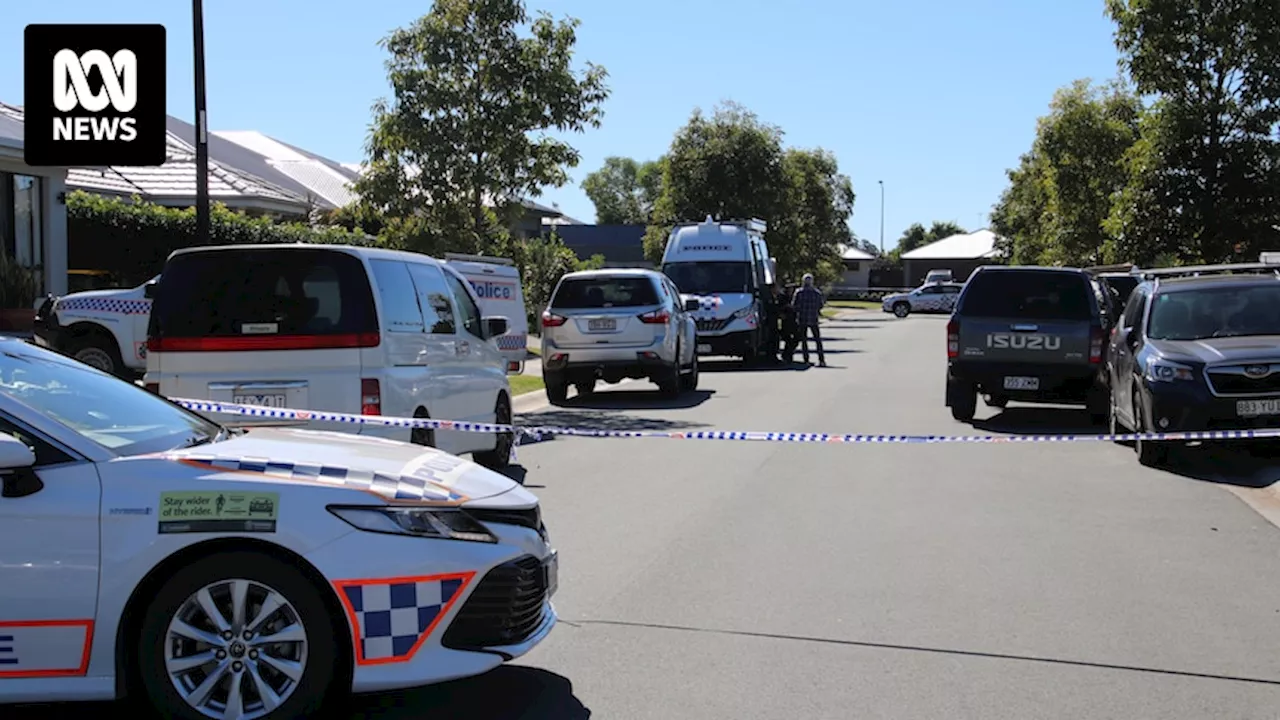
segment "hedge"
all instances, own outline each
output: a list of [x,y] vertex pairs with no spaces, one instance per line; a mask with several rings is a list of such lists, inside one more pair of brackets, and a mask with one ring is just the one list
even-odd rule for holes
[[196,242],[194,208],[170,208],[143,201],[136,196],[131,200],[106,197],[75,190],[67,195],[68,237],[68,268],[111,271],[126,286],[140,284],[160,272],[169,254],[178,249],[206,244],[319,243],[332,244],[377,245],[377,239],[336,226],[312,226],[299,222],[278,222],[262,217],[255,218],[231,210],[220,204],[212,204],[210,214],[210,237],[207,243]]

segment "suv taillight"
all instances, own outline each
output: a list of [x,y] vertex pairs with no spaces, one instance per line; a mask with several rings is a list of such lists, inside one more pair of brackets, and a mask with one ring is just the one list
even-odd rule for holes
[[555,314],[547,310],[542,313],[541,322],[543,328],[553,328],[562,326],[567,322],[567,318]]
[[664,324],[668,322],[670,318],[670,313],[664,309],[649,312],[638,316],[642,323],[649,324]]
[[376,379],[361,379],[361,415],[381,415],[380,381]]
[[1103,330],[1100,328],[1092,328],[1090,336],[1090,363],[1100,363],[1102,360],[1105,337]]
[[947,355],[948,359],[953,359],[959,356],[959,333],[960,325],[958,319],[952,319],[948,322],[947,329]]

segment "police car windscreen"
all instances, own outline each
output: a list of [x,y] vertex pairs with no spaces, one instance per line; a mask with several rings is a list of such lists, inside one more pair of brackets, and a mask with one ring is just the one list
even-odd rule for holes
[[306,249],[232,250],[186,253],[172,258],[165,266],[153,305],[150,335],[156,338],[217,338],[255,336],[287,336],[291,337],[350,336],[379,332],[371,289],[364,265],[357,257],[340,252]]
[[590,277],[586,278],[568,278],[561,283],[551,303],[552,308],[569,310],[578,309],[593,309],[615,307],[637,307],[658,305],[660,302],[652,280],[647,277]]
[[999,270],[978,273],[969,280],[959,312],[966,316],[1053,321],[1083,321],[1092,319],[1093,307],[1089,298],[1090,288],[1080,275],[1062,272],[1027,270]]
[[663,271],[683,294],[728,294],[749,292],[750,264],[743,262],[690,262],[688,263],[671,263],[663,266]]
[[1159,292],[1153,301],[1147,333],[1149,339],[1175,341],[1199,340],[1217,337],[1266,336],[1280,335],[1280,286],[1273,283],[1265,286],[1204,288]]

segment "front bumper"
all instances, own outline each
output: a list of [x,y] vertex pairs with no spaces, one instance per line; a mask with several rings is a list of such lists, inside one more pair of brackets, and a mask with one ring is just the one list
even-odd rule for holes
[[[1054,365],[998,362],[998,363],[951,360],[948,364],[948,380],[977,386],[979,393],[1002,396],[1019,402],[1042,403],[1085,404],[1093,394],[1105,388],[1103,370],[1101,365]],[[1033,377],[1038,379],[1038,388],[1034,390],[1006,390],[1003,383],[1007,377]]]
[[307,558],[328,579],[346,617],[354,659],[353,693],[376,692],[428,685],[481,674],[529,651],[547,637],[557,622],[546,575],[529,576],[529,568],[540,568],[556,554],[537,529],[493,523],[482,519],[499,538],[496,544],[429,539],[355,531],[310,553]]
[[53,304],[52,300],[46,300],[37,310],[33,323],[33,332],[35,343],[40,346],[60,352],[65,346],[65,331],[61,327],[56,314],[53,310]]
[[1280,394],[1240,397],[1221,397],[1213,395],[1200,381],[1155,382],[1144,379],[1140,385],[1142,397],[1141,408],[1145,415],[1146,427],[1155,432],[1183,432],[1270,429],[1280,428],[1280,414],[1242,415],[1238,404],[1271,401],[1272,406],[1280,405]]
[[754,352],[757,341],[758,331],[752,329],[718,334],[704,334],[700,332],[697,336],[697,354],[704,356],[749,356]]

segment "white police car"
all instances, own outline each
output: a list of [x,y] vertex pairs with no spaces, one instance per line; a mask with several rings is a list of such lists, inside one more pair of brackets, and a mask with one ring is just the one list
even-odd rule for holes
[[537,499],[508,478],[441,451],[374,437],[283,428],[226,429],[145,390],[62,356],[6,337],[0,349],[0,703],[147,697],[165,717],[291,718],[308,715],[335,693],[390,690],[479,674],[526,652],[549,634],[557,619],[549,599],[556,588],[557,556],[548,543]]
[[912,312],[952,312],[963,287],[963,283],[939,282],[917,288],[911,292],[886,296],[882,301],[882,311],[887,313],[892,312],[896,317],[905,318]]

